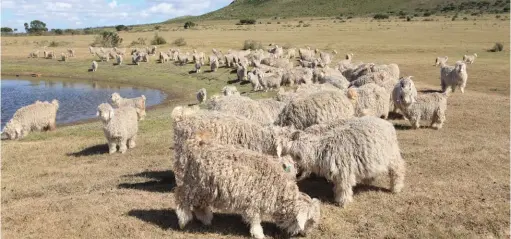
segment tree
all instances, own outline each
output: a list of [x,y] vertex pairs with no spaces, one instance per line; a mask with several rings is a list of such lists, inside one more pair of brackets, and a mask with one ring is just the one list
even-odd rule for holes
[[30,25],[26,23],[24,23],[25,31],[28,33],[33,33],[40,34],[48,31],[48,28],[46,28],[46,24],[43,22],[39,20],[34,20],[30,22]]
[[55,29],[54,31],[56,35],[62,35],[64,33],[62,29]]
[[48,31],[48,30],[45,23],[39,20],[34,20],[30,22],[30,32],[44,32]]
[[13,29],[9,27],[2,27],[1,30],[2,33],[12,33],[13,31]]

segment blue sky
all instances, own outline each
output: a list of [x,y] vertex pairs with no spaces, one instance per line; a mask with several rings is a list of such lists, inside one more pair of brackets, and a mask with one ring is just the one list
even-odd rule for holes
[[72,28],[80,28],[117,25],[121,24],[126,25],[153,23],[161,22],[176,17],[187,15],[200,15],[223,7],[229,4],[233,0],[62,0],[58,1],[38,0],[1,0],[1,26],[6,27],[17,28],[20,33],[24,31],[24,22],[30,23],[33,20],[40,20],[46,23],[48,29],[57,28],[63,29]]

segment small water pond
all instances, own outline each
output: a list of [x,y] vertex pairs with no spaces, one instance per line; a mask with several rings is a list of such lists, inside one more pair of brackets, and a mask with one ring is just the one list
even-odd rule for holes
[[18,79],[12,77],[9,79],[1,79],[1,126],[2,130],[7,122],[11,119],[17,109],[33,103],[37,100],[44,101],[59,100],[60,104],[57,114],[57,124],[71,123],[96,117],[97,105],[107,102],[111,103],[110,99],[112,93],[117,92],[123,97],[128,98],[138,97],[142,95],[146,95],[146,107],[159,104],[165,100],[167,96],[165,93],[159,90],[100,82],[78,82],[66,80],[50,79],[41,78],[36,80],[30,79]]

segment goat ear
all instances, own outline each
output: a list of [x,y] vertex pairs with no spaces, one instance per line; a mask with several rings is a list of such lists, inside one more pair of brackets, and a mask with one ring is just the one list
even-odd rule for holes
[[305,212],[300,212],[297,216],[296,218],[297,222],[298,225],[301,231],[304,231],[305,230],[305,226],[307,219],[307,213]]
[[100,114],[98,110],[96,113],[96,117],[99,117]]
[[111,120],[114,116],[114,111],[112,108],[109,112],[109,117]]

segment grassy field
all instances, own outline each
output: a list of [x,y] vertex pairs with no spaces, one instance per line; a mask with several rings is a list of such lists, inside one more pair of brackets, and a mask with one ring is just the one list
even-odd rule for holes
[[[307,237],[316,238],[509,238],[509,175],[509,78],[510,74],[509,21],[500,21],[489,15],[475,20],[451,22],[450,18],[440,18],[436,21],[392,22],[372,22],[367,19],[355,19],[345,23],[335,23],[331,20],[305,20],[311,27],[297,27],[299,18],[285,22],[250,26],[235,26],[233,21],[202,22],[197,30],[177,30],[180,25],[163,25],[159,34],[170,42],[182,36],[188,43],[184,50],[195,48],[209,53],[211,49],[240,49],[246,39],[297,47],[306,46],[355,53],[355,61],[399,64],[402,75],[413,75],[419,90],[439,89],[439,68],[433,67],[435,57],[447,55],[451,64],[465,54],[479,53],[475,63],[468,66],[469,78],[465,94],[457,92],[448,101],[447,120],[441,131],[428,129],[410,130],[409,122],[394,119],[403,156],[407,163],[407,174],[403,193],[394,195],[387,192],[387,177],[379,178],[375,187],[357,187],[353,202],[345,210],[333,205],[332,185],[320,179],[309,179],[299,184],[303,191],[322,200],[322,220],[318,229]],[[223,68],[215,73],[188,74],[193,65],[181,67],[153,62],[136,66],[126,65],[118,66],[101,62],[97,72],[87,72],[93,58],[87,48],[94,36],[2,37],[2,75],[40,73],[44,75],[102,82],[118,82],[163,89],[169,96],[166,103],[148,112],[147,120],[140,122],[137,147],[124,154],[109,155],[99,121],[64,127],[48,133],[34,133],[19,141],[2,141],[2,199],[2,238],[239,238],[248,236],[248,229],[237,215],[216,213],[211,227],[194,222],[183,231],[178,229],[173,196],[174,178],[172,171],[172,132],[169,114],[174,105],[195,103],[195,91],[204,86],[211,96],[236,76]],[[45,41],[54,41],[70,45],[54,48],[58,56],[67,46],[76,49],[78,57],[67,62],[27,58],[27,54]],[[140,37],[153,38],[153,31],[121,33],[125,45]],[[281,238],[285,236],[268,220],[263,226],[268,237]],[[497,42],[503,42],[506,51],[497,53],[485,52]],[[272,94],[248,93],[252,97],[266,97]],[[244,93],[249,87],[237,85]],[[158,47],[168,50],[171,44]]]

